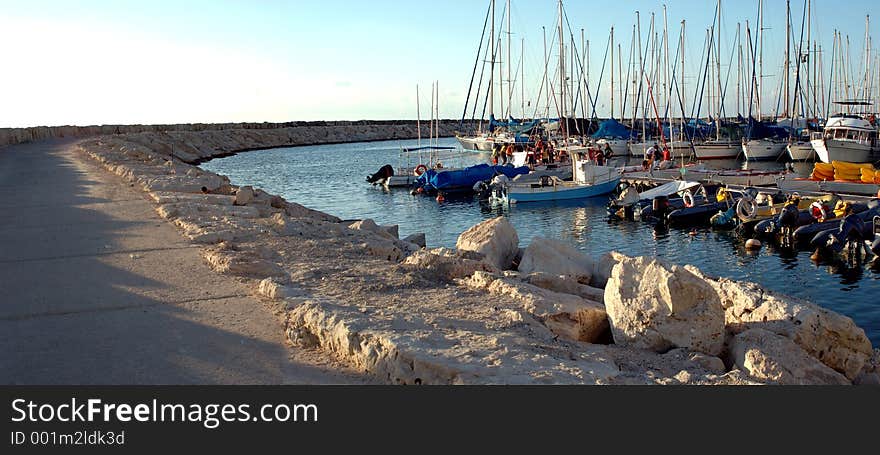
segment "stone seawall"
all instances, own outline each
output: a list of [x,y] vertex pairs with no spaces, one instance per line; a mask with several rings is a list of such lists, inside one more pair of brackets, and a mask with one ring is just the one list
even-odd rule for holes
[[290,127],[267,130],[248,129],[115,135],[82,141],[78,146],[84,154],[150,195],[160,216],[174,224],[187,239],[204,246],[204,257],[214,270],[249,283],[254,292],[281,306],[288,339],[304,349],[318,349],[391,384],[880,384],[880,353],[851,319],[809,302],[774,293],[754,284],[706,276],[693,267],[673,265],[656,258],[633,258],[614,253],[593,258],[562,242],[537,237],[522,251],[516,230],[502,217],[486,221],[462,233],[454,249],[427,248],[424,234],[400,239],[397,226],[379,226],[370,220],[347,222],[251,187],[230,185],[229,179],[187,163],[242,150],[283,145],[300,139],[336,141],[335,134],[311,137],[309,131]]
[[[289,142],[279,145],[312,145],[339,142],[353,142],[383,140],[409,139],[418,137],[417,121],[411,120],[365,121],[305,121],[274,123],[179,124],[157,125],[109,125],[87,126],[44,126],[24,128],[0,128],[0,146],[39,141],[58,138],[84,138],[103,135],[145,133],[227,132],[237,130],[257,131],[278,130],[289,130]],[[439,137],[453,137],[461,125],[459,120],[441,120],[439,128]],[[429,122],[421,122],[421,137],[427,137],[429,133]],[[466,122],[463,130],[468,131],[472,126]],[[276,145],[263,145],[264,148]]]

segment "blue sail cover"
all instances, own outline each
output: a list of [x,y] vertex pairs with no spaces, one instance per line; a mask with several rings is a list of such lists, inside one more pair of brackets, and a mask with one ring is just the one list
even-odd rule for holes
[[[490,115],[489,127],[489,131],[492,132],[497,128],[502,127],[507,129],[516,135],[526,134],[530,132],[540,124],[540,120],[533,120],[529,122],[525,122],[519,121],[511,117],[506,121],[497,120],[494,115]],[[517,142],[527,142],[527,140],[521,140],[517,137]]]
[[625,126],[616,120],[614,119],[609,119],[601,122],[598,129],[591,137],[595,139],[605,138],[608,139],[628,139],[632,136],[632,132]]
[[783,139],[788,138],[790,134],[788,129],[784,127],[759,121],[751,117],[749,117],[746,128],[746,136],[752,139]]
[[430,186],[438,190],[461,188],[465,187],[471,188],[478,182],[492,179],[497,174],[503,174],[509,178],[522,174],[528,174],[529,170],[528,166],[517,167],[496,165],[492,166],[485,164],[480,164],[463,169],[440,172],[430,169],[419,176],[417,180],[418,186]]

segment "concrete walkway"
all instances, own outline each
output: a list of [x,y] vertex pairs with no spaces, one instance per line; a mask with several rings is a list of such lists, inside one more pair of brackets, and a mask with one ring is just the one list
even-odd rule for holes
[[360,383],[367,381],[314,352],[295,350],[284,343],[281,324],[271,310],[234,279],[214,273],[203,261],[199,247],[191,244],[157,214],[147,197],[72,149],[70,140],[0,148],[0,384],[215,384]]

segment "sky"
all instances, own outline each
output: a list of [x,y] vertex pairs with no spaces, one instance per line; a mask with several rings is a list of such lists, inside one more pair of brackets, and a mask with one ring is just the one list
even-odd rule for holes
[[[419,118],[430,118],[431,86],[437,81],[440,118],[461,118],[489,0],[453,0],[433,3],[396,0],[348,1],[262,1],[200,0],[103,1],[0,0],[0,91],[0,127],[68,125],[317,120],[416,119],[416,90],[419,86]],[[599,91],[597,114],[608,115],[610,89],[607,71],[598,85],[610,27],[615,26],[615,41],[622,45],[625,71],[636,10],[640,12],[643,41],[647,39],[650,13],[656,13],[658,31],[662,33],[662,1],[621,1],[565,0],[564,5],[569,29],[580,39],[581,28],[590,44],[590,84]],[[523,61],[525,78],[517,81],[513,115],[520,116],[520,88],[531,106],[537,104],[544,68],[543,29],[552,43],[556,32],[556,0],[512,0],[511,29],[513,72]],[[869,0],[813,0],[813,37],[830,50],[834,28],[850,35],[852,67],[860,72],[866,16],[879,9]],[[707,28],[713,23],[714,0],[670,0],[666,3],[671,47],[674,54],[681,20],[686,20],[686,84],[694,84]],[[785,1],[765,0],[765,100],[774,96],[785,44]],[[737,22],[755,23],[758,0],[722,1],[722,74],[728,71]],[[792,1],[794,25],[799,28],[803,0]],[[506,80],[507,35],[503,33],[502,66]],[[496,15],[499,29],[506,0],[497,0]],[[871,25],[872,35],[876,35],[878,18]],[[550,55],[555,69],[556,50]]]

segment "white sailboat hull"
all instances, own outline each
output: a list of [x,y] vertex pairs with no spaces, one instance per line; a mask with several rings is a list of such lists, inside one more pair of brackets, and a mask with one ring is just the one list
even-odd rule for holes
[[776,141],[761,139],[755,139],[743,143],[741,147],[745,156],[748,161],[756,161],[777,160],[785,150],[786,143],[780,141]]
[[793,142],[787,146],[788,153],[791,159],[795,161],[814,161],[816,157],[815,150],[810,142]]
[[741,143],[736,142],[714,141],[708,141],[694,145],[695,159],[700,160],[725,159],[736,159],[742,151]]

